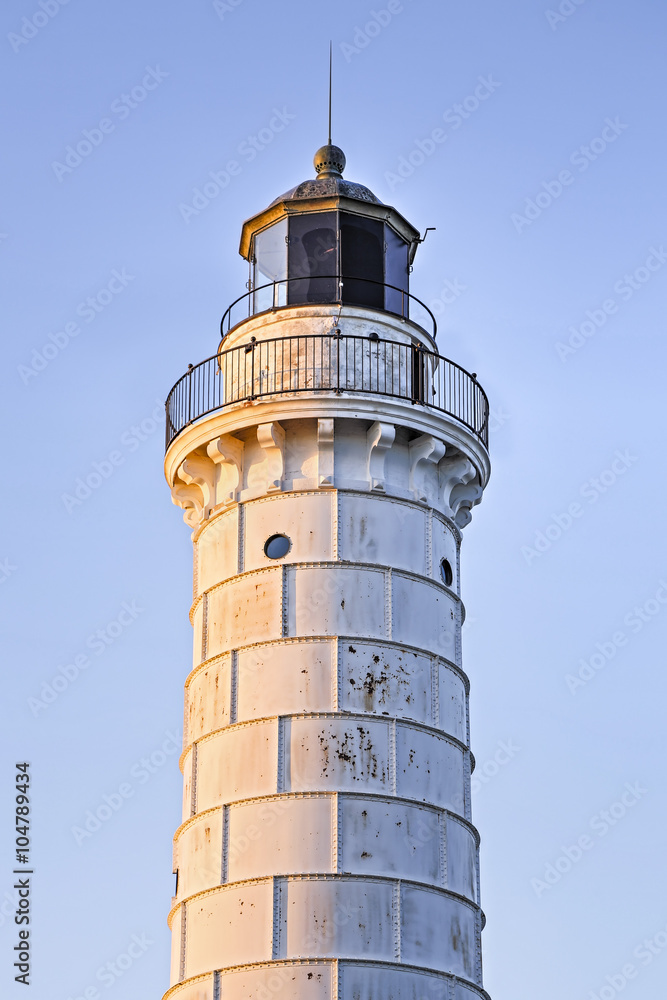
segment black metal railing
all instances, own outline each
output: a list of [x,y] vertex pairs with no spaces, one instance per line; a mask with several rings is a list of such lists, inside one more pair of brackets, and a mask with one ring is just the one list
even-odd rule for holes
[[167,447],[184,428],[206,414],[239,403],[279,395],[288,396],[295,393],[361,393],[401,399],[450,415],[472,431],[488,447],[488,399],[475,377],[453,362],[421,347],[373,337],[349,336],[333,331],[329,334],[303,335],[250,342],[224,350],[193,367],[173,385],[166,402],[166,443]]
[[235,300],[224,313],[220,325],[221,337],[226,337],[230,330],[240,323],[255,315],[297,305],[310,305],[325,304],[357,306],[381,310],[411,321],[426,331],[433,339],[437,334],[437,325],[435,316],[423,302],[400,287],[365,278],[339,276],[322,276],[294,277],[268,283],[251,289]]

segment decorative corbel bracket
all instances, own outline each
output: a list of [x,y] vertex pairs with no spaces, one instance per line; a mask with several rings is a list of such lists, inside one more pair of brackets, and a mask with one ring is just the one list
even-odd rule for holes
[[184,521],[194,530],[201,518],[203,507],[201,494],[201,490],[196,486],[187,486],[177,482],[171,488],[172,503],[184,509],[183,517]]
[[268,465],[267,476],[268,482],[266,488],[267,492],[273,492],[280,491],[284,474],[284,456],[285,432],[279,423],[273,422],[257,425],[257,440],[265,453]]
[[237,501],[239,490],[242,485],[244,454],[244,443],[231,435],[227,434],[219,437],[210,442],[207,447],[207,454],[214,464],[220,468],[218,495],[220,503],[229,503]]
[[385,492],[385,461],[387,453],[394,443],[396,431],[395,425],[381,422],[374,422],[368,430],[367,435],[367,477],[370,489]]
[[206,518],[215,501],[215,466],[206,455],[194,452],[182,462],[177,471],[176,480],[172,488],[172,502],[184,508],[184,521],[194,529],[199,521]]
[[332,488],[334,484],[334,418],[319,418],[318,423],[317,437],[318,445],[318,483],[321,488]]
[[466,496],[457,496],[456,501],[458,508],[454,520],[458,527],[462,529],[472,520],[472,507],[481,501],[483,493],[483,488],[477,483],[467,485],[466,489]]
[[446,450],[446,444],[431,435],[424,434],[411,441],[409,445],[410,464],[409,477],[409,487],[417,501],[427,501],[426,486],[426,480],[429,465],[436,466],[444,457]]
[[461,528],[465,527],[472,519],[471,508],[481,501],[483,489],[479,482],[477,470],[469,459],[459,453],[454,456],[443,459],[440,464],[440,488],[446,514]]

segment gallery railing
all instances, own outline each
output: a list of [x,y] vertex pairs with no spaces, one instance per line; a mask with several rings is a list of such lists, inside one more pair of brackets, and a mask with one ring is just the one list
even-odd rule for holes
[[189,369],[174,385],[166,401],[166,441],[167,447],[184,428],[208,413],[246,401],[297,393],[372,394],[405,400],[450,415],[474,433],[484,445],[488,446],[488,400],[476,377],[448,359],[419,346],[382,339],[376,336],[348,336],[335,331],[330,334],[303,335],[248,342],[224,350]]
[[436,335],[437,324],[433,313],[423,302],[400,287],[366,278],[321,275],[319,276],[296,277],[275,281],[250,289],[231,304],[222,317],[220,328],[222,337],[226,336],[233,327],[255,315],[295,305],[310,305],[325,304],[357,306],[377,309],[410,321],[423,328],[434,339]]

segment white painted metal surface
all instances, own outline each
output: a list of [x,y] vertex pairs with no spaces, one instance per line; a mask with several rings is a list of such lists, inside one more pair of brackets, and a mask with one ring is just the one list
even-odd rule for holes
[[[460,532],[488,479],[488,456],[473,434],[444,414],[429,413],[400,400],[288,394],[211,414],[179,434],[167,453],[165,469],[172,492],[194,534],[194,663],[185,688],[183,823],[173,841],[178,884],[170,917],[173,939],[171,1000],[480,1000],[482,987],[477,833],[471,825],[468,683],[461,666]],[[337,308],[319,305],[250,321],[234,332],[235,341],[304,332],[333,321]],[[355,306],[337,320],[344,331],[348,313],[356,331],[378,324],[378,316]],[[414,341],[415,329],[385,314],[382,336]],[[290,538],[288,554],[275,561],[264,554],[265,541],[277,533]],[[446,558],[453,578],[447,587],[440,568]]]

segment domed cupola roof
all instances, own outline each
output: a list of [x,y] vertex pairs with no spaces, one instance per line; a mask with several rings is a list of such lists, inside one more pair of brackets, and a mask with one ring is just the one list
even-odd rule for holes
[[394,207],[385,205],[364,185],[344,179],[342,175],[346,164],[345,155],[339,147],[330,143],[318,149],[313,160],[317,177],[302,182],[273,200],[266,209],[247,220],[243,226],[239,251],[244,258],[251,259],[253,235],[283,218],[297,214],[340,210],[387,222],[410,246],[410,261],[414,257],[420,234]]
[[346,159],[342,149],[329,143],[318,150],[313,160],[317,176],[314,180],[307,180],[296,186],[274,200],[271,205],[279,204],[281,202],[307,200],[314,198],[327,198],[344,197],[378,205],[382,203],[369,189],[363,185],[343,179],[342,175],[346,164]]

